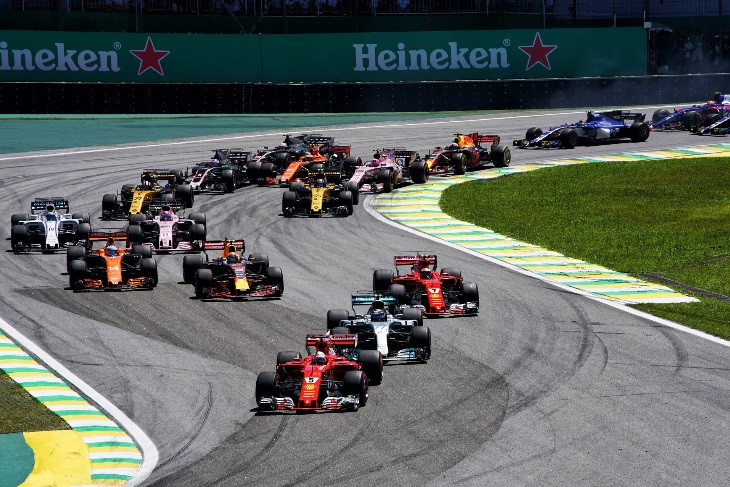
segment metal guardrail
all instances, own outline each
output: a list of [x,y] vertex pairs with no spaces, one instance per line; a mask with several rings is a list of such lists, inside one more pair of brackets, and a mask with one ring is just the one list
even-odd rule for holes
[[195,15],[276,16],[287,15],[306,15],[311,16],[338,15],[426,14],[437,13],[461,13],[547,15],[557,19],[590,19],[615,17],[642,19],[651,17],[704,16],[718,16],[721,8],[724,14],[730,14],[730,0],[4,0],[0,0],[0,9],[19,11],[55,10],[62,11],[92,11],[154,13],[175,13]]

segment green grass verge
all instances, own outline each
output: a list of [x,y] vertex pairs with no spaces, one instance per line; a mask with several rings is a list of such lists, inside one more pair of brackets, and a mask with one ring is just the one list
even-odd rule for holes
[[0,372],[0,434],[23,432],[60,430],[69,428],[68,424],[44,406],[15,382],[6,374]]
[[[463,221],[467,221],[517,239],[651,281],[645,274],[653,273],[691,287],[730,297],[730,283],[727,278],[730,259],[730,228],[730,158],[702,157],[653,161],[592,163],[557,167],[490,180],[470,182],[450,187],[443,194],[440,205],[444,212]],[[652,314],[685,324],[730,340],[730,303],[717,298],[708,297],[698,291],[686,293],[701,299],[700,303],[635,306]]]

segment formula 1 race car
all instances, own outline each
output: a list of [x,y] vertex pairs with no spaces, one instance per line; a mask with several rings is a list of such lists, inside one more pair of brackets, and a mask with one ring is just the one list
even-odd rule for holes
[[149,213],[154,215],[150,220],[144,214],[130,215],[127,240],[133,244],[143,244],[149,246],[152,251],[157,253],[180,252],[198,252],[202,250],[203,243],[206,239],[207,234],[206,227],[206,213],[192,213],[189,218],[180,217],[176,212],[184,211],[184,206],[178,203],[165,203],[160,200],[153,200],[148,209]]
[[286,135],[283,143],[274,149],[265,148],[257,152],[252,158],[248,166],[248,170],[250,179],[261,185],[277,184],[285,186],[298,181],[305,182],[310,180],[310,170],[339,169],[343,177],[348,177],[361,162],[357,157],[350,157],[351,147],[346,145],[334,145],[334,137],[326,137],[320,134],[303,134],[297,137]]
[[[511,161],[511,152],[509,148],[500,145],[500,135],[482,135],[478,133],[462,134],[457,133],[451,144],[446,147],[437,147],[424,158],[430,174],[443,174],[451,172],[456,175],[463,175],[465,171],[480,168],[490,163],[497,167],[508,167]],[[491,144],[488,148],[482,144]]]
[[190,185],[194,193],[231,193],[249,183],[247,168],[251,152],[247,152],[240,149],[216,149],[213,156],[209,161],[201,162],[195,169],[192,176],[188,175],[186,180]]
[[730,103],[730,95],[716,93],[713,99],[703,104],[698,104],[683,108],[678,109],[676,108],[672,111],[661,109],[655,111],[652,117],[651,129],[678,130],[687,130],[700,133],[703,128],[714,124],[722,118],[726,116]]
[[725,135],[730,133],[730,110],[723,109],[719,113],[708,116],[705,120],[705,125],[695,126],[689,129],[691,132],[698,135]]
[[203,250],[221,250],[220,255],[214,260],[210,260],[206,251],[204,260],[202,255],[186,255],[183,260],[183,282],[194,285],[196,298],[220,298],[233,299],[256,298],[278,298],[283,294],[284,288],[283,273],[279,267],[270,267],[268,256],[264,254],[250,254],[247,259],[242,259],[239,254],[245,252],[245,244],[243,240],[228,240],[204,241]]
[[[532,127],[527,130],[525,138],[514,140],[512,145],[526,148],[530,147],[545,148],[564,148],[571,149],[579,145],[588,145],[594,143],[611,141],[628,138],[633,142],[643,142],[648,139],[650,132],[649,125],[644,122],[645,114],[631,112],[627,110],[614,110],[602,113],[589,111],[585,120],[575,123],[552,127],[545,131],[537,127]],[[631,123],[627,124],[628,119]]]
[[375,151],[371,160],[355,167],[354,173],[346,182],[361,191],[380,192],[386,193],[390,192],[396,187],[411,181],[411,173],[416,174],[416,179],[423,180],[428,176],[427,168],[417,152],[399,148],[385,148]]
[[411,361],[426,362],[431,356],[431,334],[429,329],[423,325],[422,309],[399,306],[398,295],[405,299],[407,295],[404,285],[392,284],[389,292],[382,293],[366,292],[362,291],[352,296],[353,315],[346,309],[332,309],[327,312],[327,325],[332,334],[355,333],[358,337],[356,353],[361,350],[377,350],[381,352],[384,361]]
[[62,197],[40,197],[31,202],[31,214],[12,214],[11,219],[11,248],[16,253],[33,251],[52,252],[65,249],[68,245],[86,245],[90,229],[90,216],[85,213],[69,214],[69,202]]
[[[396,275],[391,269],[383,269],[375,270],[373,276],[373,292],[380,292],[386,291],[394,284],[400,284],[404,286],[407,297],[405,301],[406,305],[421,309],[426,316],[477,314],[479,307],[479,295],[477,283],[465,282],[462,277],[460,268],[443,268],[437,273],[437,255],[417,253],[415,255],[407,255],[395,256]],[[410,272],[401,274],[398,266],[409,266]]]
[[353,206],[359,198],[357,189],[354,185],[340,182],[340,172],[335,170],[326,170],[317,172],[317,179],[311,183],[295,182],[291,184],[289,190],[282,194],[282,212],[285,217],[299,216],[320,217],[324,215],[347,216],[353,214]]
[[360,351],[357,358],[345,355],[347,350],[353,350],[357,344],[357,334],[308,334],[306,340],[306,344],[309,353],[303,357],[299,352],[293,351],[278,352],[276,372],[262,372],[257,376],[255,394],[259,411],[293,410],[299,412],[311,412],[321,410],[355,411],[367,404],[369,385],[381,384],[383,371],[383,356],[376,350],[366,350]]
[[[110,220],[127,219],[129,215],[144,214],[148,212],[149,204],[154,200],[160,199],[165,202],[171,203],[178,200],[187,208],[193,207],[194,197],[192,187],[188,184],[184,184],[185,174],[181,171],[155,169],[142,171],[141,184],[137,185],[124,185],[119,194],[104,194],[102,202],[102,220]],[[165,186],[160,185],[160,181],[166,181]]]
[[[139,289],[152,289],[157,285],[158,277],[156,261],[152,259],[150,249],[143,245],[138,245],[128,248],[116,245],[117,241],[126,240],[126,232],[91,232],[88,239],[92,247],[74,246],[68,247],[67,258],[67,266],[70,288],[75,291],[84,290],[116,290]],[[93,244],[102,241],[106,241],[104,247],[94,249]]]

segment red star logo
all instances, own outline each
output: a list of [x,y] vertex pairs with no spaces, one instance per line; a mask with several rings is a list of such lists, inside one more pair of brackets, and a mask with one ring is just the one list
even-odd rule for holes
[[559,46],[555,45],[543,45],[539,32],[537,32],[534,39],[532,46],[519,46],[519,49],[526,53],[529,57],[526,68],[527,71],[537,64],[539,64],[551,71],[550,63],[547,56]]
[[168,55],[171,51],[156,50],[150,36],[148,37],[145,48],[144,50],[130,50],[130,53],[137,57],[140,61],[140,67],[139,65],[138,75],[141,75],[149,69],[156,71],[159,75],[164,76],[163,70],[161,66],[160,61]]

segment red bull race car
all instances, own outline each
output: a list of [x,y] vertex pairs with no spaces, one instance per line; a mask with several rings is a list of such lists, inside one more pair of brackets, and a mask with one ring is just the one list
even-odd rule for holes
[[362,350],[356,359],[345,354],[347,350],[353,350],[357,344],[357,334],[308,334],[306,340],[308,354],[304,357],[298,352],[292,351],[278,352],[276,372],[262,372],[257,377],[255,394],[259,411],[282,411],[313,412],[322,410],[337,411],[356,411],[367,404],[369,386],[378,384],[382,381],[383,363],[381,354],[376,350]]
[[[403,305],[421,309],[426,317],[457,315],[477,314],[479,309],[479,295],[477,283],[463,281],[460,268],[443,268],[437,272],[437,256],[432,254],[418,253],[414,255],[401,255],[394,258],[396,273],[389,269],[378,269],[373,272],[373,292],[380,292],[387,291],[392,285],[397,284],[404,286],[406,297]],[[408,270],[403,273],[399,270],[406,266]]]
[[[483,167],[491,163],[496,167],[508,167],[511,161],[511,152],[509,148],[500,145],[500,137],[496,135],[482,135],[478,133],[462,134],[457,133],[449,147],[437,147],[425,157],[428,174],[439,174],[452,173],[456,175],[463,175],[466,171]],[[423,181],[413,181],[418,183]]]
[[[204,259],[202,255],[186,255],[183,260],[183,282],[194,285],[196,297],[202,299],[213,299],[217,298],[234,299],[257,298],[278,298],[283,294],[284,288],[283,273],[279,267],[270,267],[268,255],[264,254],[250,254],[245,260],[239,255],[245,251],[245,242],[241,240],[230,240],[203,241]],[[221,250],[219,256],[213,260],[209,259],[207,250]]]

